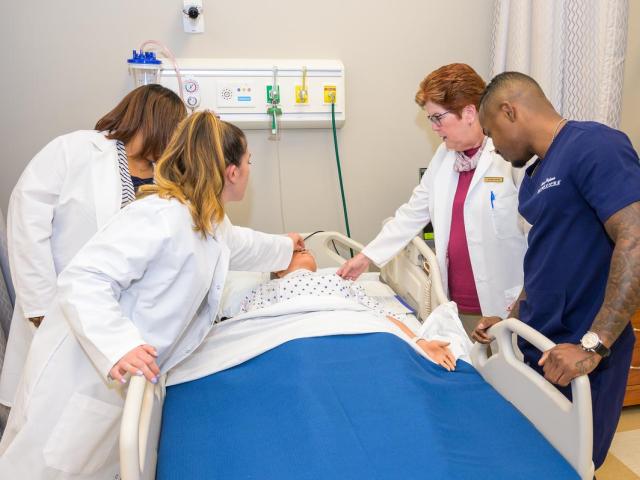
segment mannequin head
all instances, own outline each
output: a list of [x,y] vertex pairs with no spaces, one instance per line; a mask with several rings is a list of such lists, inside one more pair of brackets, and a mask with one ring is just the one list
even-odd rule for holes
[[285,270],[280,271],[275,273],[276,278],[281,278],[297,270],[304,269],[314,272],[317,271],[317,265],[315,259],[313,255],[310,251],[306,250],[299,251],[295,251],[293,254],[289,267]]

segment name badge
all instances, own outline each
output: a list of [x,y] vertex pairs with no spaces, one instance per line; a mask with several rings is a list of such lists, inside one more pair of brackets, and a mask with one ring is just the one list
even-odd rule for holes
[[487,183],[503,183],[504,181],[504,177],[490,177],[486,176],[485,178],[484,176],[484,182]]

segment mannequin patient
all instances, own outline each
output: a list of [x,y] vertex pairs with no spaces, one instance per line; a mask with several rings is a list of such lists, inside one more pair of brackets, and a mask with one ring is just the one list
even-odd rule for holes
[[295,251],[288,269],[273,273],[274,279],[264,283],[253,290],[242,303],[241,312],[248,312],[304,295],[325,296],[334,296],[353,300],[392,322],[406,334],[427,356],[446,369],[450,371],[455,369],[455,358],[448,347],[449,342],[425,339],[418,336],[396,317],[401,317],[388,311],[378,302],[367,295],[362,287],[350,280],[346,280],[334,274],[318,274],[316,261],[312,253],[307,250]]

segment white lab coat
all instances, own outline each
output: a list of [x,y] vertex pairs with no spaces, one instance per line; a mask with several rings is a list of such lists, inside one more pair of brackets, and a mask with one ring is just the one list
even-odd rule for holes
[[[522,174],[496,153],[491,139],[487,139],[468,191],[464,206],[464,220],[471,263],[480,304],[483,316],[507,317],[507,308],[518,298],[523,283],[523,261],[526,248],[525,223],[518,213],[518,190]],[[376,238],[363,249],[363,253],[377,265],[381,266],[392,258],[431,221],[433,226],[436,254],[444,288],[448,291],[447,254],[451,224],[452,205],[457,186],[459,174],[454,170],[455,152],[447,150],[444,143],[438,149],[420,183],[414,190],[410,200],[396,211],[394,218],[386,224]],[[492,208],[491,191],[495,196]]]
[[106,377],[112,367],[126,352],[145,342],[158,350],[157,362],[164,374],[198,347],[214,324],[228,269],[274,271],[286,268],[291,260],[293,242],[288,237],[265,234],[234,226],[226,219],[218,227],[214,236],[203,237],[192,229],[192,219],[187,207],[177,201],[151,196],[130,204],[86,244],[59,277],[57,297],[47,319],[36,333],[24,373],[0,448],[0,478],[97,480],[114,479],[118,471],[118,432],[126,388]]
[[35,328],[27,319],[31,317],[45,316],[56,292],[56,278],[81,247],[120,209],[122,191],[115,140],[107,140],[102,133],[94,131],[78,131],[56,138],[41,150],[26,167],[11,195],[8,212],[8,246],[11,272],[16,294],[16,301],[0,383],[0,402],[11,407]]

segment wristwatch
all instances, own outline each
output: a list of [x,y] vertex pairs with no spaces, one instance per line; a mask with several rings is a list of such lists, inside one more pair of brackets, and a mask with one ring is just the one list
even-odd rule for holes
[[596,353],[604,358],[610,355],[610,349],[603,344],[600,339],[597,333],[591,331],[587,331],[580,341],[580,344],[583,350]]

